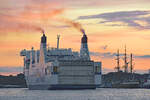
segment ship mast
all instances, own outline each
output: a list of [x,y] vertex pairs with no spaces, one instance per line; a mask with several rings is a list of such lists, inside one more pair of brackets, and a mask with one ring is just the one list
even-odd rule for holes
[[130,59],[130,72],[133,73],[133,56],[131,52]]
[[126,50],[126,46],[125,44],[125,48],[124,61],[124,65],[125,63],[124,68],[124,72],[127,73],[128,73],[128,68],[127,57]]
[[118,49],[117,53],[116,57],[117,55],[116,61],[117,59],[117,66],[114,68],[118,71],[116,72],[120,72],[120,60],[119,53],[119,49]]

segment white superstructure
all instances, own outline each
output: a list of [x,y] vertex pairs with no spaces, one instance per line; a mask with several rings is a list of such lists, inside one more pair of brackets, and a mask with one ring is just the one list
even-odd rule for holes
[[80,53],[72,51],[72,49],[63,49],[59,48],[59,36],[58,35],[57,48],[47,48],[47,38],[43,32],[43,36],[41,38],[40,50],[34,50],[34,47],[30,50],[22,50],[20,53],[21,56],[24,56],[24,72],[28,88],[31,89],[94,89],[101,84],[101,62],[95,62],[91,60],[90,59],[88,47],[87,38],[86,34],[84,33],[82,38],[81,41],[81,46]]

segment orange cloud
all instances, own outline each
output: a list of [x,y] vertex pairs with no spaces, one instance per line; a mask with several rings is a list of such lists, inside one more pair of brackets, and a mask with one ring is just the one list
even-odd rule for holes
[[36,23],[33,23],[33,20],[36,20],[37,21],[41,19],[42,20],[46,20],[50,19],[55,16],[63,13],[64,11],[64,9],[55,9],[53,10],[52,10],[48,12],[41,12],[37,13],[29,11],[30,12],[25,11],[27,12],[23,12],[18,15],[16,14],[15,16],[3,14],[0,14],[1,19],[0,20],[1,24],[0,22],[0,34],[2,34],[4,32],[13,32],[11,31],[18,32],[34,31],[40,31],[40,32],[44,30]]
[[46,11],[44,12],[45,11],[41,12],[36,13],[38,12],[34,12],[28,11],[30,12],[24,12],[20,14],[20,17],[24,18],[22,19],[31,20],[41,20],[39,19],[43,20],[47,20],[55,16],[63,13],[64,11],[64,9],[55,9],[50,11]]

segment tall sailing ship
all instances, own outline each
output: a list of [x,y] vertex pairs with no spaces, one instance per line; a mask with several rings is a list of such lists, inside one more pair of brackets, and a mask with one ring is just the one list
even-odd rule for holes
[[[124,73],[130,77],[127,79],[123,79],[125,80],[115,83],[113,83],[112,86],[114,88],[139,88],[140,86],[140,82],[134,79],[133,66],[133,55],[131,52],[130,57],[130,62],[127,61],[127,59],[126,46],[125,47],[124,60],[124,64],[123,69],[124,67]],[[122,73],[122,71],[120,69],[120,61],[119,54],[120,56],[119,51],[118,49],[117,53],[116,57],[117,55],[117,60],[116,58],[117,62],[117,67],[114,68],[118,71],[116,72]],[[129,70],[128,66],[129,68],[128,64],[130,64],[130,72]]]

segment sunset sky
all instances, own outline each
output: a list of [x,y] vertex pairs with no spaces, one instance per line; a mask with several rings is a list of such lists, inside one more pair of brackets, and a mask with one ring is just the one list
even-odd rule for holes
[[[61,34],[60,43],[60,48],[71,48],[75,51],[79,51],[82,33],[75,28],[69,23],[66,21],[72,21],[81,24],[85,31],[88,37],[88,44],[91,56],[92,59],[96,61],[102,61],[102,68],[104,72],[113,71],[116,65],[115,54],[119,48],[122,55],[126,44],[128,54],[133,53],[134,57],[134,68],[136,72],[146,72],[150,67],[150,0],[0,0],[0,74],[13,74],[21,71],[21,66],[23,66],[23,58],[19,54],[22,49],[31,49],[32,45],[35,49],[39,49],[41,33],[41,29],[44,29],[46,34],[48,38],[48,45],[51,47],[56,47],[56,39],[57,34]],[[121,56],[121,65],[123,65],[123,60]]]

